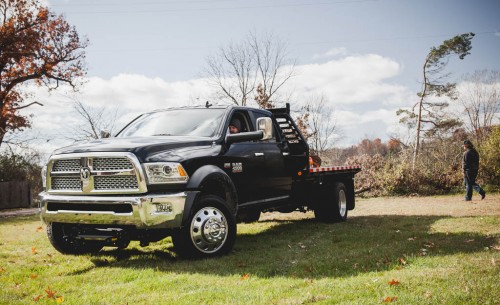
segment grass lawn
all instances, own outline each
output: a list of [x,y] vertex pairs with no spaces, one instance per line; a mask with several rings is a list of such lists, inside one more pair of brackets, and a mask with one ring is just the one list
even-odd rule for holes
[[264,214],[258,223],[238,225],[238,237],[232,254],[220,258],[203,260],[186,260],[176,258],[170,238],[141,249],[137,242],[122,251],[107,247],[97,255],[73,256],[62,255],[52,248],[45,234],[45,228],[36,216],[0,218],[0,304],[233,304],[500,304],[500,195],[488,195],[484,201],[462,202],[460,196],[412,198],[383,198],[358,200],[356,209],[350,212],[348,222],[337,224],[316,223],[312,213]]

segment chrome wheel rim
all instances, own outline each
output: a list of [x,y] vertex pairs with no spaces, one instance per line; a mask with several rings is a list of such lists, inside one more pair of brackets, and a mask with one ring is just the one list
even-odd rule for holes
[[199,210],[194,216],[191,222],[190,229],[190,233],[193,243],[198,250],[204,253],[213,253],[219,250],[224,244],[227,238],[228,228],[228,223],[222,212],[216,208],[212,207],[206,207]]
[[343,218],[346,216],[347,208],[347,204],[346,195],[344,190],[340,190],[339,193],[338,205],[339,209],[340,216]]

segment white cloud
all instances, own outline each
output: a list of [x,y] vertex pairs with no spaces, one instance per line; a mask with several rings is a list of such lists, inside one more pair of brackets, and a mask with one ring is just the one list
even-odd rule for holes
[[[342,130],[344,136],[343,145],[354,144],[365,135],[371,135],[385,139],[397,120],[395,113],[397,108],[407,106],[408,97],[413,94],[406,88],[389,81],[401,72],[401,66],[396,62],[388,58],[372,54],[345,57],[320,64],[300,65],[296,67],[296,77],[292,78],[282,90],[293,93],[295,108],[304,103],[311,94],[323,94],[336,111],[337,123]],[[122,116],[117,122],[124,124],[140,113],[160,108],[202,103],[213,94],[205,79],[196,79],[178,82],[168,82],[159,78],[149,78],[143,75],[121,74],[109,79],[91,77],[82,89],[78,99],[94,107],[118,107]],[[61,138],[62,131],[72,124],[76,125],[79,118],[72,109],[72,102],[67,92],[48,94],[45,89],[36,89],[36,98],[46,106],[42,107],[34,106],[24,109],[24,113],[34,113],[32,130],[38,132],[49,141],[43,144],[42,149],[49,149],[72,143]]]
[[367,55],[351,56],[338,60],[332,60],[322,64],[313,64],[298,66],[296,69],[297,76],[292,79],[288,84],[288,88],[294,88],[299,94],[315,92],[321,92],[327,96],[336,104],[343,104],[362,103],[371,101],[384,102],[392,102],[395,96],[403,94],[406,90],[404,87],[386,82],[387,79],[394,77],[400,73],[400,65],[396,62],[392,60],[378,55],[369,54]]

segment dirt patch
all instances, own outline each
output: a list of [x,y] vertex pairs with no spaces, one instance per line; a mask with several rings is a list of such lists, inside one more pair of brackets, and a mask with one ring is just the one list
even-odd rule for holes
[[8,217],[23,216],[28,216],[38,214],[38,208],[28,208],[24,209],[14,209],[4,210],[0,210],[0,218]]
[[[362,199],[358,198],[356,202],[356,208],[349,212],[349,217],[377,215],[424,215],[447,216],[462,217],[469,216],[496,215],[500,216],[500,194],[487,194],[486,199],[475,198],[471,201],[464,201],[461,195],[451,196],[421,197],[397,197]],[[277,213],[263,213],[260,220],[269,220],[273,219],[286,220],[309,218],[313,218],[314,214],[310,212],[305,213],[297,212],[287,214]]]
[[356,207],[353,211],[350,211],[350,216],[383,215],[425,215],[448,216],[456,216],[460,217],[465,216],[500,215],[500,194],[489,195],[488,193],[485,199],[476,198],[471,201],[464,201],[460,195],[454,196],[420,197],[403,198],[399,197],[384,198],[358,199]]

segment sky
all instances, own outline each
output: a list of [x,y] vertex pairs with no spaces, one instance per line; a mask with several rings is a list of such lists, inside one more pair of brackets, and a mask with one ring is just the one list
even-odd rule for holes
[[[91,106],[118,109],[117,125],[122,125],[140,113],[160,108],[190,104],[212,98],[211,90],[203,76],[207,57],[231,42],[241,42],[251,30],[259,34],[271,33],[286,43],[290,58],[296,61],[295,75],[282,90],[294,93],[291,97],[292,109],[299,110],[311,97],[324,95],[336,122],[339,137],[335,141],[335,146],[344,147],[358,143],[364,138],[381,138],[384,142],[391,137],[406,132],[404,126],[398,124],[397,109],[411,106],[418,100],[416,94],[420,89],[423,62],[431,47],[438,46],[445,40],[463,33],[472,32],[476,34],[472,42],[471,54],[463,60],[451,59],[446,71],[451,73],[451,81],[459,81],[464,74],[484,69],[500,70],[500,0],[494,0],[207,0],[48,0],[47,5],[55,12],[62,15],[91,43],[86,50],[88,79],[77,98]],[[33,129],[23,135],[27,137],[34,133],[45,141],[36,145],[45,152],[71,143],[64,134],[65,126],[77,124],[79,119],[73,109],[73,101],[64,90],[51,94],[39,89],[34,91],[38,101],[45,105],[26,108],[25,113],[32,114]]]

